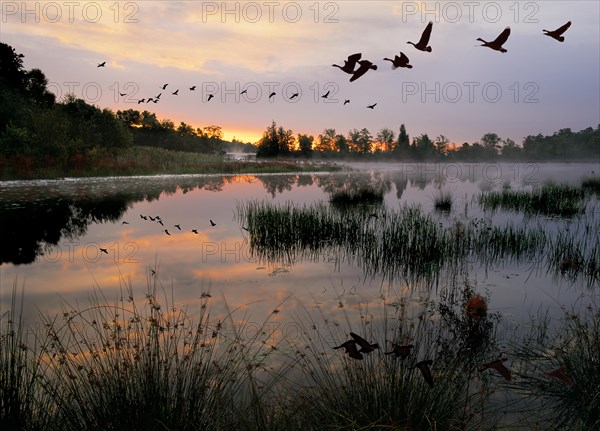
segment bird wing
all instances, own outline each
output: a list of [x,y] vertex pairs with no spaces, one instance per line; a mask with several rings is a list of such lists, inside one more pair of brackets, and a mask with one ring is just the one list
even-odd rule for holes
[[497,44],[498,46],[502,46],[507,40],[510,34],[510,27],[506,27],[502,33],[491,43],[493,44]]
[[[400,54],[400,58],[399,59],[401,63],[405,65],[409,63],[409,59],[405,54],[401,52]],[[395,57],[398,58],[398,56]]]
[[558,369],[547,373],[545,375],[556,378],[560,380],[567,385],[571,385],[574,383],[563,373],[566,372],[566,368],[562,367]]
[[363,62],[360,67],[356,70],[350,79],[350,83],[356,80],[362,76],[369,70],[371,63],[369,62]]
[[418,45],[422,45],[424,48],[429,42],[430,37],[432,31],[433,23],[434,22],[430,21],[423,32],[421,36],[421,38],[418,43]]
[[357,53],[349,56],[348,57],[347,61],[350,62],[354,63],[358,62],[361,58],[362,57],[362,53]]
[[511,374],[509,370],[503,364],[499,363],[496,367],[494,367],[501,375],[503,377],[508,381],[511,381]]
[[555,30],[554,31],[553,33],[557,34],[555,35],[560,35],[566,31],[571,25],[571,21],[568,22],[559,28]]
[[363,338],[356,334],[352,332],[350,332],[350,334],[357,344],[358,344],[362,347],[371,347],[370,343],[369,343]]
[[425,360],[416,364],[416,367],[418,367],[422,373],[426,381],[429,385],[431,387],[433,387],[433,377],[430,370],[429,366],[433,365],[433,360]]

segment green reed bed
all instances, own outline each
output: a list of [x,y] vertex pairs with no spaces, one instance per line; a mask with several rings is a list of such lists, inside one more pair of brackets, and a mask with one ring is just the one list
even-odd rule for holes
[[323,251],[334,252],[350,262],[356,262],[363,267],[368,274],[382,272],[391,276],[425,276],[438,273],[445,259],[444,254],[450,248],[455,249],[450,242],[450,238],[432,217],[424,215],[418,208],[405,207],[398,213],[359,211],[348,211],[340,212],[322,202],[298,207],[290,203],[275,205],[268,202],[249,202],[244,204],[238,203],[237,208],[238,219],[247,226],[250,236],[250,249],[259,259],[274,261],[283,259],[288,262],[303,258],[313,258]]
[[558,275],[571,280],[575,280],[582,273],[589,279],[591,283],[600,284],[600,225],[586,223],[584,228],[585,232],[583,235],[561,232],[553,239],[547,255],[548,265],[548,272]]
[[440,190],[433,198],[434,204],[434,208],[439,211],[445,212],[449,212],[452,210],[453,202],[453,194],[449,191]]
[[596,176],[594,177],[587,177],[582,179],[581,182],[581,188],[583,189],[587,192],[597,194],[595,195],[600,196],[600,177]]
[[[535,409],[535,420],[542,429],[571,430],[585,430],[600,429],[600,307],[591,306],[582,312],[566,312],[560,322],[552,328],[550,319],[546,316],[542,316],[531,322],[530,329],[519,339],[515,340],[512,347],[520,363],[518,376],[508,389],[521,394],[523,401],[532,405]],[[558,370],[568,380],[564,381],[548,374]]]
[[[268,202],[250,202],[237,205],[237,215],[240,222],[248,227],[251,251],[257,258],[275,263],[283,259],[288,263],[304,259],[314,259],[322,253],[333,254],[350,263],[357,263],[369,276],[380,275],[393,279],[400,277],[409,280],[435,281],[444,268],[462,268],[468,261],[489,265],[504,261],[543,263],[549,272],[568,276],[571,280],[583,275],[588,283],[596,283],[600,277],[600,261],[598,244],[598,223],[589,220],[575,236],[549,233],[540,225],[515,226],[511,223],[499,226],[473,222],[465,223],[457,221],[448,227],[442,227],[434,217],[426,214],[418,207],[405,206],[396,211],[379,210],[376,214],[363,210],[338,211],[323,203],[299,206],[288,203],[279,206]],[[567,267],[570,258],[574,263]]]
[[573,187],[566,184],[559,184],[547,183],[539,187],[535,188],[531,191],[511,190],[494,191],[483,193],[479,197],[479,202],[484,209],[494,211],[500,209],[511,211],[522,212],[526,214],[540,214],[552,216],[569,217],[583,213],[585,209],[586,194],[582,188],[578,187]]
[[335,191],[329,194],[329,200],[333,205],[342,206],[365,204],[368,205],[379,204],[383,203],[384,197],[384,190],[368,186],[364,186],[357,188],[349,188]]

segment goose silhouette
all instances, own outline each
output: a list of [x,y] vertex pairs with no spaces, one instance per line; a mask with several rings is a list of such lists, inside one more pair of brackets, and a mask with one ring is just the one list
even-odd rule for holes
[[434,385],[433,377],[431,372],[430,367],[433,363],[433,361],[431,360],[425,360],[417,363],[413,368],[418,368],[421,372],[425,380],[432,389]]
[[369,353],[380,347],[377,343],[373,344],[370,343],[360,336],[352,332],[350,332],[350,334],[354,340],[361,348],[359,351],[361,353]]
[[507,50],[501,46],[506,42],[510,34],[510,27],[506,27],[500,35],[494,40],[490,42],[485,41],[481,38],[477,38],[476,40],[480,41],[484,44],[481,45],[506,54]]
[[97,66],[98,68],[101,67],[105,67],[106,63],[106,61],[103,62],[98,64]]
[[507,367],[502,364],[507,361],[507,358],[502,358],[483,365],[479,370],[481,372],[487,369],[494,369],[506,380],[510,382],[511,380],[511,375],[510,371]]
[[406,359],[410,353],[410,349],[414,347],[413,345],[399,345],[395,343],[392,343],[392,350],[388,352],[383,352],[387,355],[394,354],[396,358],[400,357],[401,361],[402,360]]
[[367,60],[361,60],[357,62],[361,65],[360,66],[354,73],[352,77],[350,78],[350,82],[352,82],[356,80],[362,76],[367,73],[368,70],[377,70],[377,66],[375,65],[371,62]]
[[400,58],[397,54],[394,59],[385,58],[382,60],[386,60],[392,62],[392,69],[394,70],[398,68],[412,68],[413,66],[409,64],[409,60],[407,56],[403,53],[401,51],[400,56]]
[[432,32],[433,22],[430,21],[423,32],[419,41],[417,44],[409,41],[407,43],[413,45],[417,49],[421,51],[427,52],[431,52],[432,50],[431,46],[428,46],[429,40]]
[[349,357],[353,358],[354,359],[361,360],[363,359],[363,355],[357,349],[356,345],[356,341],[353,339],[347,341],[336,347],[332,348],[336,350],[342,348],[346,349],[345,350],[345,353],[348,353]]
[[361,53],[357,53],[352,55],[348,56],[348,59],[344,61],[344,66],[340,66],[336,64],[331,65],[334,67],[338,67],[341,70],[349,74],[353,74],[355,70],[354,70],[358,61],[361,59],[362,54]]
[[560,42],[562,42],[566,39],[561,35],[571,26],[571,21],[570,21],[565,24],[557,29],[552,31],[544,30],[546,29],[543,30],[544,34],[551,37]]
[[550,372],[545,373],[546,376],[553,377],[558,379],[565,384],[569,386],[573,385],[573,383],[564,373],[568,370],[564,367],[560,368]]

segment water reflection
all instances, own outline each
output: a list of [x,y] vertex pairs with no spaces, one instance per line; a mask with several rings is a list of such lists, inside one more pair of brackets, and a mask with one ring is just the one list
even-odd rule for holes
[[[286,262],[261,262],[251,249],[252,236],[235,217],[236,204],[251,201],[265,201],[278,204],[290,201],[296,204],[328,202],[331,193],[361,185],[383,190],[384,202],[377,211],[398,211],[402,205],[419,205],[424,213],[431,215],[439,229],[449,229],[459,221],[484,220],[499,226],[511,221],[516,227],[534,224],[520,215],[503,212],[486,213],[472,199],[480,192],[480,184],[487,181],[494,190],[500,190],[507,180],[515,188],[550,178],[574,183],[586,169],[566,165],[552,166],[557,171],[534,175],[526,168],[527,177],[514,175],[519,169],[503,166],[501,174],[492,176],[474,167],[462,167],[461,175],[451,174],[453,167],[394,165],[359,166],[366,169],[356,172],[281,175],[175,176],[0,183],[0,221],[3,227],[3,240],[0,245],[2,297],[3,304],[14,280],[25,287],[28,300],[26,307],[34,316],[39,308],[46,310],[57,309],[57,293],[72,302],[86,300],[93,286],[118,296],[125,285],[132,285],[138,292],[144,290],[149,282],[160,282],[166,291],[174,290],[177,302],[193,305],[198,303],[202,292],[223,293],[232,307],[246,307],[254,313],[269,313],[275,302],[294,292],[306,307],[319,306],[322,313],[333,316],[340,310],[358,311],[362,303],[377,301],[384,286],[405,292],[420,290],[406,280],[386,281],[380,268],[367,274],[352,256],[350,249],[320,246],[311,256]],[[494,305],[507,315],[526,316],[528,307],[545,303],[556,308],[578,301],[579,292],[571,287],[572,282],[559,275],[556,279],[530,262],[505,261],[484,268],[472,262],[460,269],[481,288],[492,292]],[[543,220],[544,228],[552,233],[593,231],[595,224],[561,220]],[[433,198],[440,187],[452,191],[456,201],[448,215],[433,213]],[[140,214],[161,217],[164,224],[140,218]],[[345,308],[337,310],[340,301]]]
[[75,240],[85,235],[89,225],[119,221],[135,203],[158,201],[161,196],[172,196],[179,192],[186,194],[196,190],[203,190],[211,192],[222,192],[225,184],[258,183],[273,198],[294,188],[316,186],[329,193],[359,185],[370,185],[389,192],[391,182],[380,175],[362,174],[326,175],[296,174],[298,175],[189,176],[175,177],[129,178],[121,179],[77,180],[65,182],[55,181],[34,183],[11,183],[6,187],[1,187],[0,210],[0,222],[7,227],[0,249],[0,263],[28,264],[33,262],[63,239]]

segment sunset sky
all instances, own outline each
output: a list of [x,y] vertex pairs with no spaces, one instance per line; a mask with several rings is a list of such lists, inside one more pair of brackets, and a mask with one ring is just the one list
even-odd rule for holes
[[[47,75],[51,90],[60,97],[71,91],[92,104],[113,109],[148,109],[160,117],[201,127],[215,124],[222,127],[226,138],[255,142],[273,120],[288,130],[316,135],[330,127],[343,134],[354,128],[366,128],[374,135],[385,126],[397,132],[402,122],[412,137],[426,132],[432,139],[442,134],[458,145],[479,140],[488,131],[520,143],[526,134],[550,134],[564,127],[579,130],[600,123],[600,1],[404,2],[400,1],[266,2],[133,1],[129,2],[40,2],[2,1],[0,39],[25,55],[24,68],[40,68]],[[358,51],[379,67],[350,84],[348,75],[333,66]],[[478,37],[492,41],[508,25],[512,31],[503,53],[479,46]],[[417,50],[406,41],[417,42],[428,21],[434,21],[430,53]],[[414,68],[392,70],[389,62],[382,59],[405,52]],[[542,29],[553,30],[572,20],[563,43],[543,35]],[[162,94],[159,104],[138,105],[137,100]],[[329,101],[319,97],[331,89]],[[297,91],[300,96],[293,100],[288,98]],[[98,69],[97,64],[106,61],[106,67]],[[277,93],[271,100],[267,97],[272,90]],[[378,103],[373,111],[365,106]],[[207,102],[209,92],[216,96]]]

